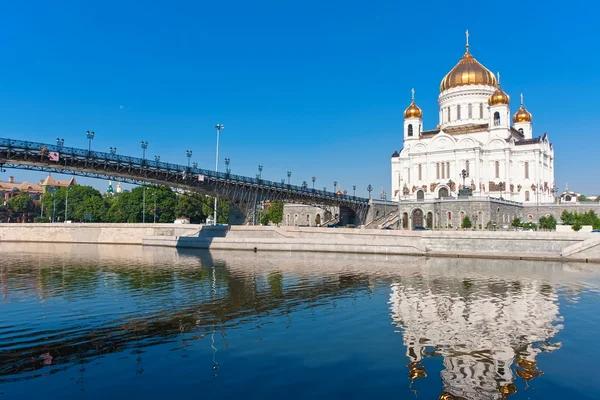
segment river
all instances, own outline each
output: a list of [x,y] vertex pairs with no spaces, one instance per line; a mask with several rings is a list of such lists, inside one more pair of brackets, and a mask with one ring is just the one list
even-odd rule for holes
[[600,398],[600,386],[594,364],[600,355],[596,344],[600,330],[600,272],[591,264],[568,264],[515,261],[307,253],[182,250],[136,246],[0,243],[0,399],[21,399],[41,397],[45,399],[220,398],[376,398],[473,399]]

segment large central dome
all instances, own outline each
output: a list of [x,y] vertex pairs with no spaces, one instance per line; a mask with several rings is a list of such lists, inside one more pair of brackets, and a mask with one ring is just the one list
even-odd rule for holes
[[467,50],[466,52],[458,63],[442,80],[440,86],[440,91],[442,92],[451,88],[468,85],[485,85],[495,87],[497,86],[497,81],[494,74],[476,60],[470,53],[467,46]]

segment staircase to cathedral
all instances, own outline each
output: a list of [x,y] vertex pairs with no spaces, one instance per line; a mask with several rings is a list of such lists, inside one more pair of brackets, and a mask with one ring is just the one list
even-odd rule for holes
[[382,229],[386,227],[391,226],[395,224],[399,221],[399,215],[398,210],[394,210],[381,217],[365,225],[365,229]]

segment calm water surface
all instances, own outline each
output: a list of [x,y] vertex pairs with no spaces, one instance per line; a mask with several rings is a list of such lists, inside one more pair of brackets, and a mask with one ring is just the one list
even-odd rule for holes
[[598,371],[600,324],[600,267],[583,264],[568,265],[506,261],[407,258],[378,256],[231,252],[209,252],[121,246],[16,244],[0,243],[0,399],[261,398],[329,398],[475,399],[600,398]]

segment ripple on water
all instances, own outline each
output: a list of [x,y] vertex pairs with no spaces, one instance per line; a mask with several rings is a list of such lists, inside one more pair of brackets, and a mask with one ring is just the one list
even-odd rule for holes
[[155,398],[192,396],[201,388],[203,394],[225,397],[273,397],[287,392],[291,398],[352,396],[368,391],[370,397],[395,395],[437,398],[445,393],[452,398],[482,399],[556,397],[600,398],[592,361],[599,354],[596,336],[600,328],[599,303],[600,277],[593,266],[490,260],[431,259],[335,254],[213,252],[119,246],[2,244],[3,262],[0,268],[0,391],[11,398],[26,398],[43,391],[50,398],[78,398],[82,391],[106,395]]

